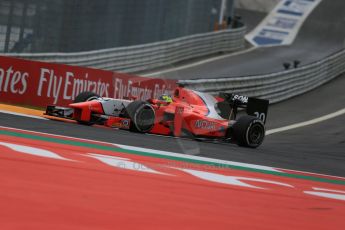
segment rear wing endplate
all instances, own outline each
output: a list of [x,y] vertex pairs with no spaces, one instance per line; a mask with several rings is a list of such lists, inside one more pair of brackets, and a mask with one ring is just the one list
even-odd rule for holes
[[236,118],[237,108],[243,108],[245,109],[247,114],[253,116],[254,116],[260,119],[265,123],[267,119],[267,117],[269,102],[268,100],[251,97],[244,96],[235,94],[220,92],[219,96],[224,99],[225,102],[228,103],[233,110]]
[[268,110],[269,102],[268,100],[261,99],[249,97],[248,100],[247,106],[246,107],[246,111],[248,115],[254,116],[260,119],[265,123],[266,123]]

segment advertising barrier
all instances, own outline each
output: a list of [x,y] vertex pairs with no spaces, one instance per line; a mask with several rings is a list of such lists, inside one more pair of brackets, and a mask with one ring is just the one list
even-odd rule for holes
[[0,102],[14,104],[20,104],[40,107],[44,107],[49,104],[60,105],[66,105],[72,102],[79,93],[85,91],[92,91],[104,97],[123,98],[136,98],[144,100],[151,98],[155,98],[164,93],[171,94],[176,82],[175,80],[155,79],[120,73],[95,69],[57,64],[24,60],[0,56]]

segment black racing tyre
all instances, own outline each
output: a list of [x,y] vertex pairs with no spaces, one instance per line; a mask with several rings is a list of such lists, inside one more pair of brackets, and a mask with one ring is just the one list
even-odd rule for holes
[[155,112],[151,105],[147,102],[141,101],[137,100],[139,101],[134,101],[132,102],[126,107],[125,116],[131,119],[131,123],[130,130],[135,132],[146,133],[150,131],[153,128],[154,124],[155,116]]
[[83,92],[77,95],[73,102],[76,103],[88,101],[99,98],[100,96],[97,94],[93,92],[88,91],[84,91],[86,92]]
[[248,115],[240,117],[234,124],[233,127],[233,137],[236,143],[240,146],[248,147],[252,148],[256,148],[261,145],[264,139],[265,135],[265,127],[263,121],[253,116],[249,116]]
[[[96,99],[100,97],[99,95],[93,92],[86,91],[77,95],[73,102],[75,103],[84,102]],[[97,121],[92,120],[93,118],[91,115],[91,120],[89,121],[82,121],[78,120],[76,121],[80,124],[87,125],[89,126],[92,125]]]

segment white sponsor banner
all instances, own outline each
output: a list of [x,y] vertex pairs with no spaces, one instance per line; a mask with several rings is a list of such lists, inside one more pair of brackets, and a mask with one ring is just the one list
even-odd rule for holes
[[305,20],[313,10],[322,0],[281,0],[277,5],[271,12],[255,29],[244,37],[252,44],[257,47],[264,46],[271,46],[288,45],[292,44],[299,31]]

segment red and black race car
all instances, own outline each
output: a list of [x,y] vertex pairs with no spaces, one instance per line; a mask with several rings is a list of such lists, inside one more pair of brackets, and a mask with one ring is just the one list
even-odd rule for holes
[[[199,140],[212,140],[236,143],[241,146],[243,146],[255,148],[262,144],[265,134],[265,124],[269,102],[266,100],[226,93],[221,93],[217,96],[213,96],[207,93],[200,92],[181,87],[177,87],[174,92],[174,96],[164,95],[157,99],[150,99],[146,101],[118,99],[100,97],[96,94],[92,92],[84,92],[78,95],[74,101],[69,107],[51,106],[47,106],[46,115],[71,119],[78,121],[79,123],[88,125],[99,124],[114,128],[125,129],[135,132],[168,135],[179,137],[187,137]],[[247,114],[239,117],[238,112],[238,108],[244,108]]]

